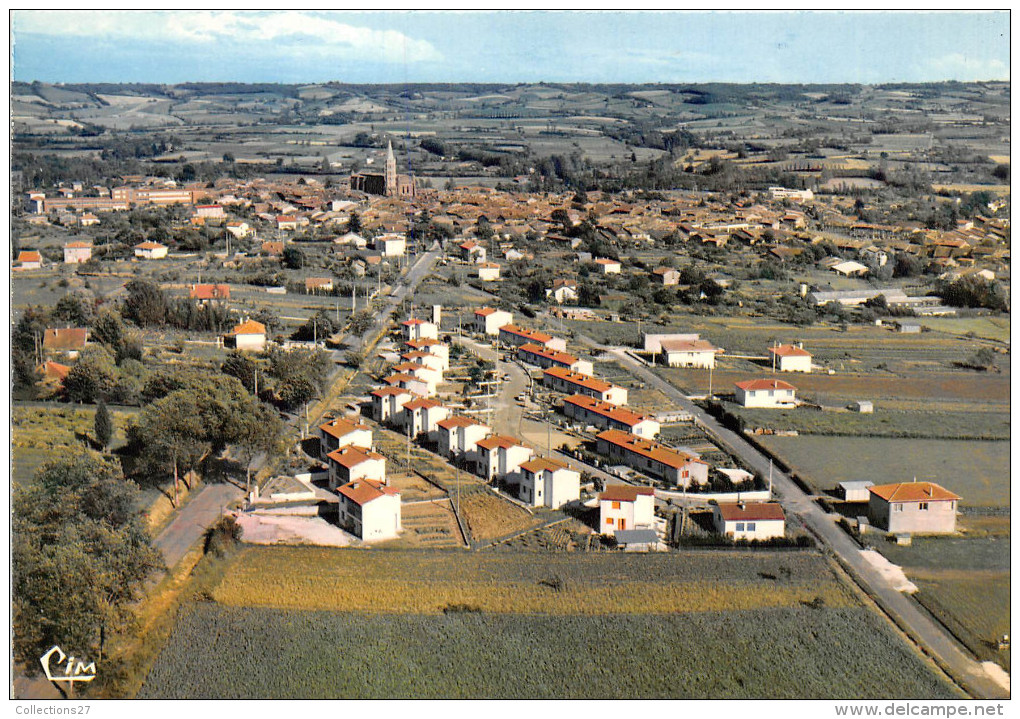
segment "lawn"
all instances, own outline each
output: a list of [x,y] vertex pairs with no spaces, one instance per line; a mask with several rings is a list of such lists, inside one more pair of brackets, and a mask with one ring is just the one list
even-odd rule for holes
[[389,616],[376,614],[229,607],[200,602],[184,615],[149,674],[137,697],[167,699],[344,699],[701,698],[949,699],[960,696],[889,630],[878,616],[864,608],[791,607],[683,615],[612,615],[546,616],[470,613]]
[[868,479],[880,484],[916,479],[933,481],[961,495],[962,506],[1000,507],[1010,505],[1010,443],[1003,441],[982,441],[810,436],[788,437],[764,436],[758,439],[819,491],[831,490],[839,481]]
[[649,555],[593,554],[437,553],[410,551],[344,551],[305,547],[247,547],[239,553],[212,594],[215,601],[236,606],[264,606],[285,609],[336,609],[390,613],[439,614],[453,606],[466,605],[488,612],[540,614],[608,613],[620,614],[679,613],[800,606],[804,602],[823,602],[828,607],[857,606],[857,601],[821,556],[808,552],[725,552]]

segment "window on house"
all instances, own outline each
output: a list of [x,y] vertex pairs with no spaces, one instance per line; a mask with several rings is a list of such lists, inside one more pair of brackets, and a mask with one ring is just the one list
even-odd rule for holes
[[902,504],[898,503],[894,503],[892,506],[892,511],[897,512],[902,511]]
[[954,510],[955,508],[955,501],[951,501],[950,503],[949,501],[948,508],[950,510]]
[[755,531],[756,524],[753,522],[748,522],[746,525],[746,530],[749,531]]
[[611,526],[615,523],[614,522],[613,518],[607,518],[606,520],[606,524]]
[[735,526],[735,530],[739,532],[744,531],[745,525],[745,524],[741,522],[737,522]]
[[918,509],[922,511],[927,511],[928,509],[928,503],[926,502],[921,502],[923,503],[919,503]]
[[612,505],[612,509],[620,509],[621,506],[619,501],[613,501],[611,507]]
[[773,390],[769,390],[768,392],[768,396],[770,397],[774,397],[775,396],[775,392]]

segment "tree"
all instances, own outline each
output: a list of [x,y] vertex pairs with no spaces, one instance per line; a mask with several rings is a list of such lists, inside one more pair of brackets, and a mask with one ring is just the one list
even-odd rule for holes
[[103,307],[96,316],[91,329],[89,337],[90,341],[103,344],[116,354],[119,350],[124,339],[125,329],[120,313],[112,307]]
[[126,285],[128,295],[125,301],[125,310],[128,317],[141,327],[165,324],[168,313],[168,302],[161,288],[151,281],[143,279],[134,279]]
[[987,371],[995,367],[995,352],[990,347],[984,346],[978,349],[967,361],[968,366]]
[[93,321],[94,311],[94,299],[88,291],[80,291],[65,295],[56,304],[51,314],[53,318],[72,325],[81,327],[90,325]]
[[118,462],[80,447],[42,466],[31,486],[14,485],[12,496],[12,570],[13,654],[31,676],[39,672],[39,657],[55,644],[74,651],[74,655],[102,662],[107,637],[126,628],[130,620],[129,605],[139,597],[146,579],[163,565],[159,554],[151,545],[142,514],[138,511],[139,488],[124,478]]
[[237,447],[242,457],[246,475],[246,488],[250,490],[251,478],[251,464],[257,454],[263,452],[268,455],[274,455],[279,451],[283,432],[283,425],[277,412],[256,399],[236,405],[233,409],[232,417],[227,426],[231,444]]
[[292,246],[288,246],[283,250],[282,259],[285,266],[291,269],[301,269],[305,263],[305,255],[299,248]]
[[255,388],[255,379],[257,368],[257,364],[251,359],[243,353],[234,351],[226,358],[220,368],[223,373],[237,378],[248,391],[254,392]]
[[347,228],[349,232],[358,233],[362,231],[362,224],[360,216],[356,211],[351,211],[348,221]]
[[374,318],[371,312],[364,310],[359,310],[351,315],[349,319],[349,329],[352,335],[363,335],[372,326]]
[[96,410],[94,420],[94,432],[96,440],[102,448],[108,447],[112,438],[114,429],[112,419],[105,402],[100,401]]
[[103,345],[93,345],[84,349],[64,380],[64,391],[70,401],[90,404],[99,399],[107,399],[113,391],[117,377],[117,370],[113,356]]
[[309,379],[299,376],[295,376],[284,380],[280,385],[277,392],[282,406],[287,410],[290,411],[306,403],[316,396],[316,387]]

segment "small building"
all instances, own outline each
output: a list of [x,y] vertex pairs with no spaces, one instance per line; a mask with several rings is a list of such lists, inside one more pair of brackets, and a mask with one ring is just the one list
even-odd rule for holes
[[521,361],[545,369],[553,367],[557,367],[587,375],[591,375],[593,371],[593,365],[590,361],[582,360],[568,353],[554,350],[549,350],[534,344],[528,343],[518,347],[517,356]]
[[961,497],[932,482],[916,482],[898,483],[873,486],[868,489],[870,494],[868,516],[872,524],[892,533],[921,533],[930,534],[955,532],[958,501]]
[[477,443],[492,433],[491,428],[475,419],[461,415],[452,415],[437,423],[438,441],[438,453],[444,456],[451,457],[463,456],[470,460],[477,459]]
[[298,229],[299,223],[299,219],[293,215],[276,215],[275,220],[277,229],[283,231],[293,231]]
[[735,391],[736,401],[742,406],[752,408],[766,408],[787,407],[796,406],[795,387],[787,382],[775,379],[756,379],[735,383]]
[[486,248],[472,240],[469,240],[459,245],[461,259],[467,262],[480,263],[485,262],[487,258]]
[[341,527],[366,542],[389,539],[397,536],[402,529],[400,491],[384,483],[367,479],[349,482],[336,489],[339,498],[338,519]]
[[613,537],[618,530],[654,529],[654,489],[647,487],[639,487],[623,485],[610,485],[599,496],[600,517],[599,524],[599,532]]
[[424,338],[422,339],[405,341],[405,345],[413,351],[425,352],[435,356],[442,360],[442,370],[449,370],[449,346],[435,338]]
[[305,279],[305,288],[306,292],[315,294],[332,292],[334,288],[334,283],[332,278],[310,277]]
[[412,318],[401,323],[404,341],[407,342],[425,339],[438,340],[438,329],[437,325],[427,321],[416,318]]
[[870,271],[868,266],[852,260],[847,260],[833,265],[830,269],[836,273],[847,277],[858,276],[864,276]]
[[664,287],[675,286],[679,284],[680,274],[676,269],[668,267],[658,267],[653,270],[651,274],[653,279],[659,284]]
[[477,471],[487,482],[496,479],[503,479],[512,484],[518,484],[521,465],[531,459],[534,455],[534,450],[513,437],[502,435],[490,435],[476,442],[478,460]]
[[665,544],[661,541],[657,532],[651,529],[637,529],[633,530],[619,530],[614,534],[618,547],[624,551],[639,552],[664,551],[666,548]]
[[484,307],[474,311],[474,325],[477,332],[493,336],[498,336],[500,328],[513,323],[513,315],[509,312],[488,307]]
[[869,502],[870,498],[870,493],[869,489],[875,485],[871,480],[852,480],[839,482],[837,487],[845,502]]
[[396,386],[387,386],[372,391],[370,395],[372,399],[372,416],[374,420],[381,423],[388,422],[396,424],[403,424],[403,413],[405,404],[413,400],[417,396],[409,390]]
[[406,251],[406,235],[395,233],[386,233],[374,238],[373,248],[385,257],[396,257],[403,256]]
[[622,266],[619,261],[606,258],[598,258],[593,261],[602,274],[606,275],[613,274],[621,274]]
[[536,458],[522,464],[518,495],[519,499],[530,506],[543,506],[556,509],[569,502],[580,499],[580,473],[559,461],[548,458]]
[[328,454],[345,446],[355,446],[365,449],[371,449],[373,440],[371,427],[363,423],[344,418],[338,418],[319,426],[320,452],[320,457],[324,462]]
[[915,321],[908,321],[904,320],[896,322],[897,331],[900,333],[919,333],[922,331],[922,327],[920,323]]
[[39,251],[33,250],[21,250],[16,261],[20,270],[27,270],[40,269],[43,263],[43,259]]
[[[392,387],[398,387],[420,397],[430,397],[435,395],[436,391],[436,382],[416,376],[419,373],[413,375],[405,372],[397,372],[384,378],[383,381],[388,385]],[[393,422],[403,423],[401,417],[394,417]]]
[[263,256],[272,257],[281,257],[284,251],[284,243],[279,241],[266,241],[261,243],[260,251]]
[[134,254],[136,258],[152,260],[166,258],[168,251],[168,247],[159,243],[150,241],[146,241],[134,246]]
[[693,340],[671,339],[662,339],[660,344],[664,363],[670,367],[714,368],[716,356],[719,350],[708,341],[697,339]]
[[[439,383],[443,381],[443,370],[432,367],[422,363],[416,363],[408,361],[404,361],[391,367],[391,376],[398,375],[408,375],[427,384],[427,392],[425,396],[435,396]],[[408,386],[407,388],[413,391],[412,387]]]
[[221,300],[228,300],[230,297],[230,287],[226,284],[193,284],[189,291],[189,298],[204,303]]
[[410,434],[415,437],[422,435],[432,441],[436,440],[438,431],[438,423],[448,418],[450,414],[450,409],[442,404],[439,400],[432,398],[423,398],[417,397],[402,405],[403,427],[405,432],[408,431],[408,423],[410,423]]
[[340,486],[361,479],[367,479],[383,482],[385,478],[385,470],[386,460],[384,456],[370,450],[354,446],[346,446],[329,453],[326,458],[329,472],[329,487],[334,491]]
[[577,292],[578,286],[576,281],[572,279],[555,279],[552,288],[546,290],[546,297],[550,297],[559,304],[576,301],[578,296]]
[[100,224],[100,220],[95,214],[88,212],[81,214],[79,220],[79,224],[83,227],[88,227]]
[[[253,234],[253,230],[247,222],[241,221],[232,221],[225,224],[225,230],[237,239],[245,239]],[[282,254],[282,243],[275,243],[281,245],[280,254]]]
[[85,348],[88,340],[89,332],[88,328],[56,328],[45,330],[43,336],[43,348],[44,352],[63,353],[73,359]]
[[735,540],[764,540],[785,536],[785,515],[780,504],[773,502],[735,502],[733,503],[718,503],[713,510],[714,525],[717,531]]
[[236,350],[263,351],[266,343],[266,329],[264,325],[254,320],[248,320],[232,328],[232,334]]
[[803,349],[802,345],[783,344],[770,347],[768,352],[772,355],[773,367],[784,372],[797,372],[810,373],[812,368],[812,355]]
[[500,277],[500,265],[496,263],[485,262],[477,265],[477,274],[480,281],[486,282],[498,280]]
[[74,264],[87,262],[92,259],[93,245],[91,242],[83,241],[73,241],[64,245],[63,252],[65,264]]
[[850,405],[852,409],[860,413],[873,413],[874,409],[872,401],[862,400],[857,400]]

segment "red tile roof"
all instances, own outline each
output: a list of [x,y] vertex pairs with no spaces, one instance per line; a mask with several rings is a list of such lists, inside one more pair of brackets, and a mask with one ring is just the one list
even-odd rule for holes
[[573,371],[563,367],[552,367],[544,370],[544,374],[600,393],[603,393],[611,389],[615,385],[585,374]]
[[803,356],[810,357],[813,355],[799,347],[792,345],[779,345],[774,347],[769,347],[769,352],[779,356]]
[[349,469],[367,461],[386,459],[381,455],[369,450],[362,449],[352,445],[340,448],[329,453],[327,457],[331,460]]
[[190,298],[203,300],[216,299],[229,299],[230,295],[230,287],[226,284],[197,284],[191,286],[190,293]]
[[690,463],[708,464],[706,462],[690,455],[670,448],[657,442],[645,439],[621,430],[610,429],[604,431],[597,435],[597,439],[602,440],[614,445],[670,467],[677,469],[681,468]]
[[442,406],[442,402],[436,399],[422,398],[419,397],[403,404],[402,407],[405,409],[415,410],[424,408],[429,409]]
[[635,501],[638,496],[654,496],[654,489],[649,487],[639,487],[623,485],[609,485],[599,496],[600,501],[624,501],[631,502]]
[[586,395],[577,394],[564,398],[564,404],[569,403],[631,427],[632,427],[649,418],[630,410]]
[[782,508],[778,503],[770,502],[750,502],[746,503],[718,503],[718,509],[724,521],[752,521],[785,520],[785,515]]
[[337,488],[338,493],[360,506],[384,496],[399,496],[400,492],[396,489],[375,481],[364,479],[359,479]]
[[521,441],[513,437],[504,435],[489,435],[491,436],[477,442],[477,446],[489,450],[499,448],[508,449],[515,446],[526,447]]
[[88,329],[82,328],[59,328],[55,329],[46,329],[44,333],[43,342],[44,349],[59,351],[63,351],[80,350],[84,348],[88,337]]
[[529,353],[569,367],[578,362],[578,358],[568,353],[554,350],[548,350],[541,346],[530,343],[526,343],[518,348],[519,352]]
[[375,390],[370,393],[372,395],[378,397],[392,396],[404,394],[404,395],[413,396],[411,392],[402,388],[394,386],[387,386]]
[[553,339],[553,337],[542,332],[526,329],[513,324],[509,324],[499,328],[499,332],[504,332],[544,345]]
[[952,501],[961,499],[961,497],[932,482],[905,482],[868,487],[869,491],[888,502],[914,502],[937,501]]
[[30,250],[21,250],[17,259],[19,263],[39,262],[43,261],[41,255],[38,251]]
[[338,418],[319,426],[320,430],[330,435],[339,439],[355,431],[367,430],[370,431],[370,427],[364,423],[351,421],[344,418]]
[[166,249],[166,246],[162,245],[162,244],[150,241],[146,241],[141,243],[134,246],[134,249],[152,250],[155,249]]
[[460,415],[453,415],[439,422],[438,426],[447,430],[459,427],[478,426],[487,426],[473,418]]
[[266,329],[263,324],[253,320],[248,320],[233,328],[233,334],[237,335],[260,334],[264,335],[266,333]]
[[543,471],[555,472],[564,469],[569,469],[568,465],[550,458],[539,457],[528,461],[520,465],[523,470],[536,474]]
[[773,379],[757,379],[734,383],[735,386],[746,391],[775,390],[796,390],[794,386],[781,380]]

